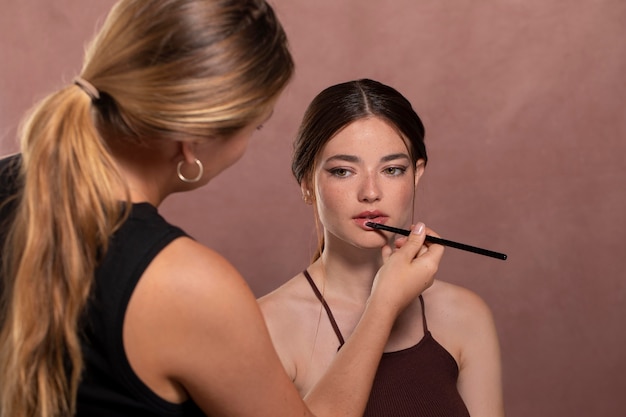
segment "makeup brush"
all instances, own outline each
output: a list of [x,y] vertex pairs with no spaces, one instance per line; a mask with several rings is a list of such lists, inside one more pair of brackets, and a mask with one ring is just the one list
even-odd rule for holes
[[[427,234],[425,240],[428,242],[447,246],[466,251],[503,260],[507,260],[507,255],[502,253],[497,252],[473,246],[436,237],[428,235]],[[366,222],[365,225],[374,229],[383,230],[399,234],[406,236],[410,236],[410,231],[381,224],[372,222]]]

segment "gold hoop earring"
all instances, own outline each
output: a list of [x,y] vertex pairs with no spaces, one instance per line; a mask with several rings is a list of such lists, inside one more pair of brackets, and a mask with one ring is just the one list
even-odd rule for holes
[[198,182],[201,178],[204,172],[203,165],[199,159],[195,159],[194,162],[198,167],[199,172],[198,172],[197,176],[192,178],[188,178],[183,175],[181,171],[182,166],[185,162],[186,161],[182,160],[177,164],[177,174],[180,180],[186,183],[194,183]]
[[311,196],[309,191],[306,191],[306,193],[304,193],[302,197],[305,204],[310,205],[312,204],[312,201]]

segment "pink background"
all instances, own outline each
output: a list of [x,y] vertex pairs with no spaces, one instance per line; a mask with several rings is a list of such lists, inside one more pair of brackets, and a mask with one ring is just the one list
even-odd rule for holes
[[[291,141],[307,103],[323,88],[334,83],[367,76],[395,86],[410,99],[426,125],[430,161],[418,195],[417,217],[448,238],[508,253],[506,262],[448,249],[438,277],[473,289],[493,307],[503,350],[505,403],[508,417],[547,416],[626,416],[626,284],[626,2],[622,0],[393,0],[273,0],[288,34],[297,65],[297,75],[277,106],[274,117],[254,139],[244,159],[202,190],[169,198],[160,210],[173,222],[185,228],[200,241],[220,251],[238,267],[257,295],[263,295],[305,267],[316,243],[310,207],[302,203],[298,187],[290,173]],[[113,1],[24,0],[4,3],[0,17],[0,155],[16,151],[15,130],[22,113],[40,96],[70,81],[80,68],[83,46]]]

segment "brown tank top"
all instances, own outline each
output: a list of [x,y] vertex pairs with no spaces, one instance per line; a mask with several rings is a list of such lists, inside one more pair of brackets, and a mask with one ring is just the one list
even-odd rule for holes
[[[453,357],[432,336],[427,326],[425,308],[423,297],[419,295],[422,311],[424,336],[416,345],[399,351],[384,353],[378,368],[365,412],[363,417],[469,417],[469,413],[457,389],[458,367]],[[339,341],[339,350],[344,343],[344,339],[329,307],[306,269],[303,273],[326,312]]]

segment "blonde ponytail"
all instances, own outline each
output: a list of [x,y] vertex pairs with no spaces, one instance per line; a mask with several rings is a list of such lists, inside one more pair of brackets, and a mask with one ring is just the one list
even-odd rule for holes
[[106,20],[87,50],[79,84],[69,86],[44,100],[24,123],[22,131],[22,158],[17,205],[2,251],[3,297],[0,314],[0,417],[66,417],[74,412],[81,370],[80,321],[89,297],[95,269],[111,235],[125,218],[130,205],[120,203],[128,193],[107,145],[160,146],[166,141],[175,141],[228,139],[268,111],[293,74],[293,63],[284,31],[273,10],[264,0],[120,0],[113,7]]
[[106,251],[108,238],[123,218],[119,195],[123,187],[113,160],[92,122],[90,99],[78,86],[71,86],[43,100],[23,125],[21,179],[23,187],[18,198],[16,216],[9,230],[3,253],[5,282],[0,339],[0,368],[3,374],[0,389],[0,417],[53,417],[71,415],[75,408],[75,400],[82,364],[81,348],[78,337],[79,319],[89,296],[94,271],[100,255]]

